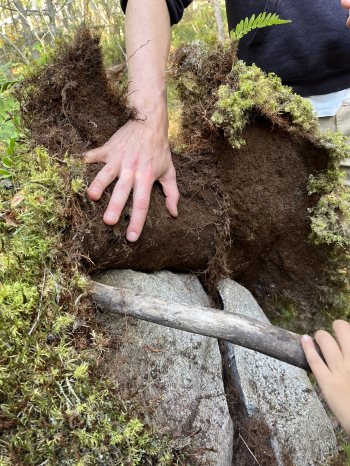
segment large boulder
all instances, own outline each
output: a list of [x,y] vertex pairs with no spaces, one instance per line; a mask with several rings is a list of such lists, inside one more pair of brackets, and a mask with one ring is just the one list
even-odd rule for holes
[[[231,466],[233,442],[233,426],[228,410],[222,378],[222,363],[217,340],[211,338],[169,328],[127,317],[127,308],[123,317],[105,313],[99,315],[98,319],[109,336],[118,342],[118,350],[109,353],[102,363],[101,371],[118,384],[127,397],[135,393],[140,402],[153,402],[154,410],[147,421],[163,430],[169,430],[181,439],[187,441],[199,458],[199,465],[216,464],[220,466]],[[197,278],[186,274],[176,274],[166,271],[149,274],[127,270],[108,270],[92,278],[98,282],[121,289],[127,288],[136,291],[194,305],[210,306],[209,299]]]
[[[271,442],[279,464],[285,464],[285,458],[289,457],[293,465],[300,466],[326,464],[329,459],[337,456],[337,442],[330,422],[325,411],[314,390],[305,371],[254,351],[225,342],[224,346],[225,374],[229,380],[237,386],[241,401],[248,416],[260,418],[267,423],[271,431]],[[219,291],[226,311],[244,315],[269,323],[263,312],[249,291],[229,278],[219,281]]]

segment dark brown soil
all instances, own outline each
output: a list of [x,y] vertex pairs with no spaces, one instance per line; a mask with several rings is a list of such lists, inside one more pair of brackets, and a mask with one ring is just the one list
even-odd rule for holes
[[[218,47],[199,69],[190,72],[202,96],[188,101],[183,113],[183,132],[174,145],[187,144],[183,152],[173,154],[180,192],[179,217],[174,219],[167,212],[161,187],[156,183],[153,189],[148,217],[141,238],[134,244],[126,241],[125,236],[130,217],[132,201],[128,202],[116,227],[106,226],[102,220],[114,183],[105,192],[99,202],[93,202],[86,196],[73,195],[65,212],[67,228],[65,248],[90,273],[99,268],[131,268],[148,272],[166,268],[178,272],[192,272],[200,274],[212,295],[218,278],[222,275],[230,276],[248,288],[265,307],[272,306],[275,299],[280,298],[297,303],[306,315],[319,307],[321,297],[325,306],[325,289],[329,288],[329,259],[331,246],[316,246],[309,243],[310,227],[309,208],[314,206],[318,198],[307,194],[308,176],[328,167],[328,152],[313,145],[308,136],[296,135],[289,131],[288,115],[269,120],[254,114],[243,135],[247,145],[238,150],[233,149],[220,131],[210,121],[214,101],[213,92],[221,83],[230,82],[229,72],[234,58],[234,50]],[[121,82],[110,84],[104,71],[98,39],[92,37],[88,31],[80,30],[73,44],[63,45],[53,60],[38,76],[28,78],[15,90],[21,104],[23,122],[35,144],[42,144],[54,155],[62,157],[66,151],[80,154],[87,148],[101,145],[134,114],[126,106],[126,91]],[[187,68],[189,48],[176,54],[177,78],[181,80],[181,66]],[[85,168],[84,178],[88,186],[101,167],[97,164]]]
[[[244,130],[244,137],[247,143],[241,150],[234,150],[225,140],[209,150],[201,150],[199,154],[182,154],[173,156],[179,182],[180,198],[178,219],[174,219],[167,212],[161,187],[156,185],[153,190],[150,210],[144,230],[138,242],[131,244],[126,241],[125,234],[130,216],[131,202],[130,199],[119,222],[115,227],[106,226],[101,219],[113,187],[108,188],[100,203],[93,203],[87,198],[80,198],[80,208],[84,213],[84,220],[76,230],[72,250],[90,257],[94,264],[109,268],[131,268],[144,271],[167,269],[180,272],[192,271],[202,273],[209,268],[210,279],[221,273],[226,273],[251,290],[262,305],[280,295],[287,300],[296,301],[306,310],[317,304],[320,287],[325,284],[324,272],[328,260],[324,248],[310,243],[308,239],[311,232],[308,208],[315,204],[317,197],[307,195],[308,176],[326,167],[328,155],[306,140],[293,138],[291,134],[262,119],[256,119]],[[86,175],[90,183],[99,167],[90,168]]]
[[[30,137],[35,145],[41,145],[50,150],[50,154],[62,157],[68,150],[70,154],[78,153],[104,144],[114,132],[130,118],[132,113],[127,106],[127,98],[125,86],[114,86],[108,78],[103,66],[103,59],[99,37],[92,37],[87,29],[79,29],[75,38],[70,44],[62,42],[59,49],[46,67],[39,71],[40,77],[34,73],[25,78],[14,90],[14,94],[21,104],[21,116],[23,127],[29,131]],[[118,80],[118,75],[122,75],[123,67],[117,72],[112,75],[113,80]]]

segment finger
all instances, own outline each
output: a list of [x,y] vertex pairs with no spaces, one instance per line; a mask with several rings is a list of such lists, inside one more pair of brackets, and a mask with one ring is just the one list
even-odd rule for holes
[[333,328],[335,332],[342,354],[350,357],[350,324],[345,321],[341,320],[337,320],[333,322]]
[[316,350],[313,342],[311,338],[307,335],[303,335],[301,341],[304,352],[311,369],[320,385],[327,380],[330,375],[330,371],[324,362],[319,355]]
[[95,201],[100,198],[104,190],[117,176],[119,169],[119,164],[115,163],[108,163],[101,169],[89,187],[87,191],[90,198]]
[[341,4],[344,8],[349,9],[350,9],[350,1],[348,0],[341,0]]
[[177,207],[180,195],[177,185],[176,178],[176,174],[174,166],[172,165],[167,174],[160,178],[159,181],[161,184],[166,198],[165,203],[166,201],[166,206],[170,214],[174,217],[178,217],[178,211]]
[[139,179],[135,178],[134,188],[133,205],[131,219],[128,228],[127,233],[127,237],[128,241],[133,242],[137,241],[142,231],[146,218],[148,212],[151,193],[152,187],[155,179],[151,174],[143,173]]
[[85,163],[91,163],[106,162],[106,158],[108,157],[109,149],[107,145],[104,145],[100,147],[89,151],[84,154],[84,159]]
[[350,10],[349,13],[349,18],[347,20],[347,24],[346,22],[347,27],[349,27],[350,29]]
[[105,213],[103,218],[104,222],[108,225],[114,225],[118,222],[123,209],[127,201],[134,183],[134,172],[127,170],[129,171],[124,170],[121,175],[114,189],[107,209]]
[[338,345],[334,339],[330,334],[322,330],[316,332],[315,337],[314,337],[320,347],[326,362],[331,372],[335,371],[339,367],[339,363],[344,359]]

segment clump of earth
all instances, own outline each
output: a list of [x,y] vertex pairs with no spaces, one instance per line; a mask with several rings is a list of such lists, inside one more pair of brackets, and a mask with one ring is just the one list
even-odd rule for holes
[[[329,151],[315,142],[308,132],[292,131],[290,115],[269,116],[253,109],[241,137],[246,143],[238,149],[233,147],[223,128],[212,122],[219,86],[225,84],[236,90],[238,85],[231,73],[233,64],[237,63],[234,42],[230,47],[213,43],[199,67],[200,46],[196,44],[180,47],[173,57],[172,80],[179,83],[179,96],[183,104],[181,133],[171,144],[180,195],[178,218],[172,218],[166,209],[163,191],[157,182],[153,187],[149,211],[142,235],[136,243],[129,243],[125,237],[132,206],[132,197],[128,200],[117,226],[108,226],[101,220],[110,198],[115,182],[106,189],[100,201],[93,203],[83,191],[76,194],[64,212],[66,227],[64,248],[84,266],[87,273],[108,268],[127,268],[149,272],[165,269],[177,272],[191,272],[198,275],[215,300],[216,281],[222,276],[230,277],[250,290],[262,306],[273,309],[276,301],[295,302],[305,317],[310,316],[322,306],[329,307],[334,296],[343,285],[333,272],[338,268],[331,262],[335,246],[331,244],[315,244],[310,241],[311,230],[310,211],[320,199],[320,194],[308,194],[308,178],[326,170],[329,162]],[[72,43],[62,42],[47,64],[25,78],[15,91],[20,103],[23,124],[33,145],[43,145],[51,155],[62,160],[62,171],[66,152],[80,161],[85,150],[101,146],[130,118],[138,118],[137,112],[127,106],[127,88],[123,71],[108,76],[103,65],[103,58],[99,40],[86,29],[80,29]],[[87,187],[103,165],[83,165],[80,175]]]

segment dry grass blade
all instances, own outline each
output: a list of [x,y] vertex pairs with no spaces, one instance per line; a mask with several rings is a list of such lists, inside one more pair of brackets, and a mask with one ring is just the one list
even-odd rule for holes
[[252,456],[259,466],[260,466],[260,465],[257,459],[245,441],[241,435],[240,433],[239,436],[245,445]]

